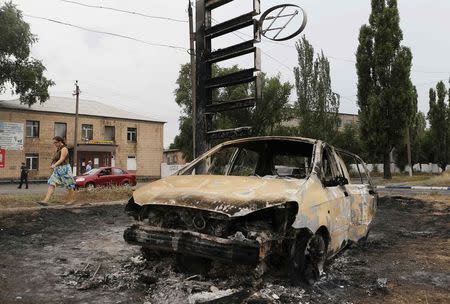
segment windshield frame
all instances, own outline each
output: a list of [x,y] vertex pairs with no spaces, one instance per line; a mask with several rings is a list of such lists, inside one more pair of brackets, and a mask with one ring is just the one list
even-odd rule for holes
[[[307,138],[295,137],[288,137],[268,136],[266,137],[250,138],[234,140],[222,143],[215,146],[200,156],[195,159],[190,163],[186,166],[178,171],[175,175],[183,175],[194,167],[199,163],[207,158],[221,149],[231,146],[237,145],[243,143],[248,143],[258,141],[278,141],[299,142],[313,145],[312,152],[310,164],[310,169],[307,173],[305,179],[306,179],[314,172],[315,166],[317,143],[320,143],[320,141],[312,139]],[[225,176],[229,176],[228,174],[233,166],[241,147],[237,147],[236,153],[232,156],[232,164],[227,171]]]
[[102,168],[93,168],[87,172],[83,173],[82,176],[93,176],[97,175],[101,170],[102,172]]

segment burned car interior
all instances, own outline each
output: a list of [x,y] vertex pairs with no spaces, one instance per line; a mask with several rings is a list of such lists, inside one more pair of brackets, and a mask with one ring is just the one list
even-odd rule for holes
[[192,258],[202,259],[202,264],[212,260],[224,263],[253,265],[255,273],[261,275],[273,260],[283,261],[283,266],[292,278],[310,281],[316,280],[322,272],[325,260],[340,251],[349,242],[366,237],[375,211],[377,198],[371,186],[364,163],[355,155],[348,152],[337,150],[323,142],[310,139],[289,137],[259,137],[231,141],[216,146],[176,174],[151,183],[136,190],[126,206],[126,211],[137,221],[124,231],[124,238],[128,243],[141,246],[145,251],[154,253],[163,252],[175,254],[180,262],[192,263]]
[[[291,178],[295,178],[299,179],[306,178],[310,171],[314,144],[299,141],[293,142],[274,140],[272,141],[263,141],[247,142],[225,146],[211,155],[188,168],[180,173],[186,175],[195,174],[206,171],[207,175],[253,176],[266,177]],[[205,165],[207,170],[200,170],[201,165]]]

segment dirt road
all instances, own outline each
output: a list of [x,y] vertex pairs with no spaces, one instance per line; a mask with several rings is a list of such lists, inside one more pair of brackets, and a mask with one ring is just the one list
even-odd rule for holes
[[237,303],[251,295],[247,303],[450,303],[449,287],[450,283],[450,205],[443,203],[434,203],[402,198],[382,198],[376,220],[367,244],[353,245],[333,260],[326,270],[326,274],[315,286],[291,286],[286,278],[273,272],[265,276],[258,288],[253,288],[251,280],[246,272],[239,274],[239,269],[217,266],[209,276],[193,276],[175,271],[173,257],[156,258],[148,262],[142,259],[139,248],[127,245],[122,238],[123,229],[131,222],[123,213],[123,205],[86,207],[67,209],[44,209],[13,214],[0,214],[0,303],[184,303],[196,303],[199,299],[211,296],[225,295],[233,290],[241,290],[233,300],[217,301],[210,303]]

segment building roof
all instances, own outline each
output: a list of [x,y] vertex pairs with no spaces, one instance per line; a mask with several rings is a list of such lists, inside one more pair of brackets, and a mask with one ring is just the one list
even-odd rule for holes
[[[42,112],[58,113],[71,114],[75,115],[75,106],[76,108],[75,98],[59,97],[51,96],[49,100],[42,104],[36,103],[30,107],[25,104],[21,104],[19,99],[11,100],[0,100],[0,109],[22,110]],[[132,120],[151,121],[151,122],[166,123],[165,122],[145,116],[120,109],[114,107],[100,102],[80,99],[79,102],[79,115],[85,115],[101,117],[127,119]]]

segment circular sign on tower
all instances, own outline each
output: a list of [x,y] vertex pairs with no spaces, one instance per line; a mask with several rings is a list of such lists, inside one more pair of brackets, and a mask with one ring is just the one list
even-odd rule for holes
[[273,7],[264,12],[261,17],[259,23],[262,35],[267,38],[274,41],[282,41],[290,39],[296,36],[302,32],[306,26],[307,20],[307,14],[300,6],[293,4],[281,4]]

